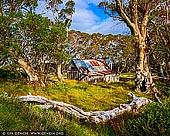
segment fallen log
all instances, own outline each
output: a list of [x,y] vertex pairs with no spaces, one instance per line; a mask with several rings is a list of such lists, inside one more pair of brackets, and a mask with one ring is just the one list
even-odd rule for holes
[[40,104],[39,107],[46,108],[46,109],[51,108],[62,111],[66,112],[79,118],[87,120],[90,122],[94,123],[105,122],[116,117],[117,116],[127,111],[135,111],[141,107],[153,101],[150,101],[152,100],[146,98],[140,97],[135,96],[134,94],[130,92],[128,95],[132,96],[132,102],[129,104],[121,104],[117,107],[111,110],[105,111],[99,111],[85,112],[81,109],[73,105],[62,102],[58,102],[56,101],[50,100],[42,96],[32,96],[34,95],[20,96],[18,97],[21,101],[26,102],[36,102]]

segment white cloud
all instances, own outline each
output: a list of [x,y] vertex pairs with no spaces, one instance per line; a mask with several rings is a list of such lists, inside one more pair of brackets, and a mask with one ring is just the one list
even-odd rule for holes
[[86,30],[90,33],[95,33],[93,32],[97,33],[98,32],[104,34],[118,34],[122,33],[120,34],[127,32],[125,31],[129,31],[128,30],[126,26],[123,22],[117,21],[113,21],[112,18],[108,18],[108,19],[101,21],[103,22],[97,22],[99,23],[95,25],[88,30]]
[[81,30],[83,31],[84,29],[84,31],[97,24],[95,23],[100,19],[94,14],[93,13],[93,12],[89,10],[85,9],[81,9],[77,8],[75,14],[73,16],[73,20],[71,26],[70,30],[71,29]]
[[[93,11],[90,8],[88,4],[92,3],[93,4],[97,6],[102,0],[74,0],[76,5],[75,6],[75,13],[73,14],[73,18],[72,23],[70,29],[71,30],[76,30],[84,32],[91,33],[89,34],[100,32],[98,33],[107,34],[117,34],[122,33],[125,31],[127,31],[127,28],[125,24],[123,23],[119,23],[119,21],[113,21],[112,18],[108,18],[104,20],[99,16],[95,15]],[[39,8],[37,10],[42,12],[42,7],[46,6],[44,4],[46,3],[41,2]],[[47,16],[52,19],[52,14],[49,12],[47,12],[45,16]],[[64,0],[65,3],[66,0]]]
[[101,18],[95,15],[91,9],[90,11],[88,4],[91,3],[95,4],[97,6],[101,0],[75,0],[76,6],[75,5],[76,10],[73,16],[73,20],[71,25],[70,30],[72,29],[77,30],[84,32],[91,33],[89,34],[97,32],[105,34],[115,34],[124,33],[122,32],[126,31],[126,25],[123,23],[118,22],[120,21],[113,21],[111,17],[110,19],[109,17],[106,19],[101,21]]

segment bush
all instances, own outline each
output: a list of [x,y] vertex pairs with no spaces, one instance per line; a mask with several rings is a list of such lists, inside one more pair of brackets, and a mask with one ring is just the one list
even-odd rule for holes
[[137,136],[135,135],[142,136],[168,136],[170,133],[170,99],[167,99],[167,100],[162,103],[164,104],[157,103],[153,103],[147,106],[146,108],[141,115],[139,115],[135,116],[131,121],[130,119],[121,126],[119,130],[120,135],[133,136]]

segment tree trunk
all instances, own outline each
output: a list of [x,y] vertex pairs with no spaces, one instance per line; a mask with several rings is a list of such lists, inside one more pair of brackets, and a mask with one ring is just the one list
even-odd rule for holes
[[28,62],[26,62],[22,59],[18,59],[18,61],[17,61],[19,65],[23,68],[29,77],[29,81],[32,83],[38,83],[40,86],[45,87],[45,84],[43,80],[39,77],[37,72],[30,66],[26,63]]
[[[151,74],[149,70],[148,64],[146,51],[147,49],[146,42],[145,44],[146,38],[147,30],[149,18],[151,14],[154,10],[153,3],[153,1],[147,1],[132,0],[128,1],[128,3],[126,6],[125,3],[121,0],[115,0],[114,2],[112,1],[107,0],[106,2],[101,2],[99,5],[99,7],[104,7],[104,12],[114,18],[119,18],[124,21],[131,31],[131,34],[134,35],[137,47],[138,53],[137,67],[136,74],[136,81],[135,79],[136,89],[138,91],[147,91],[154,90],[154,92],[157,90],[153,82]],[[109,5],[112,4],[116,7],[115,8],[111,8],[113,7]],[[113,14],[116,13],[118,14]],[[127,9],[128,7],[128,11]]]
[[[69,25],[71,21],[71,19],[68,19],[68,21],[66,25],[66,37],[68,37],[69,29]],[[71,16],[71,18],[72,18],[72,17]]]
[[135,83],[136,87],[136,91],[141,92],[141,91],[144,92],[149,92],[153,89],[156,89],[153,82],[151,74],[149,70],[147,57],[146,50],[146,44],[142,38],[140,40],[139,38],[137,45],[138,43],[138,54],[137,65],[136,76]]
[[0,15],[1,17],[3,12],[2,11],[3,6],[2,8],[2,4],[0,4]]
[[57,76],[59,81],[64,82],[64,79],[61,72],[62,71],[62,67],[60,63],[58,64],[57,65]]

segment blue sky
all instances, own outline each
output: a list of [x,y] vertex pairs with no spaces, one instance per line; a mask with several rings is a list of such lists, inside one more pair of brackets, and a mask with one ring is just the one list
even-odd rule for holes
[[[98,8],[97,5],[103,0],[74,0],[75,2],[75,14],[74,12],[72,23],[70,27],[70,30],[77,30],[83,32],[89,33],[90,34],[95,33],[110,34],[123,34],[127,32],[128,30],[128,29],[124,23],[117,21],[113,21],[113,19],[108,16],[109,15],[104,14],[103,10]],[[45,4],[44,2],[40,2],[39,7],[37,10],[39,13],[43,11],[45,6]],[[48,12],[44,15],[47,16],[50,18],[52,18],[52,14],[49,12]],[[67,0],[62,0],[65,1]]]

